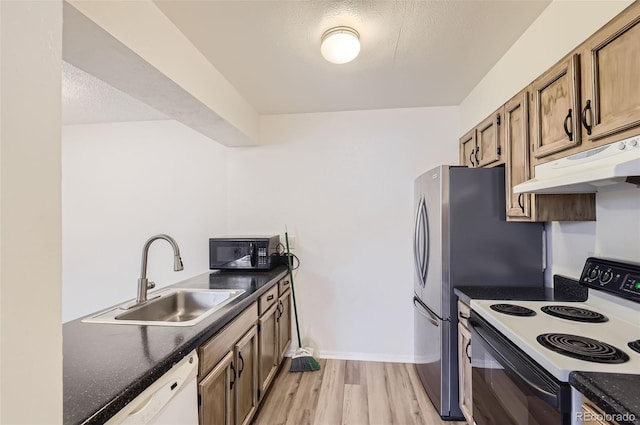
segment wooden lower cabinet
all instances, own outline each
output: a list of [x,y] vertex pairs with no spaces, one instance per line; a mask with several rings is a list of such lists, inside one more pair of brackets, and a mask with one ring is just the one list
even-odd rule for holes
[[609,421],[604,418],[608,417],[598,408],[589,402],[585,400],[582,405],[582,425],[618,425],[618,423],[614,421]]
[[264,397],[282,362],[291,342],[290,285],[288,278],[283,278],[216,334],[198,348],[199,360],[198,387],[199,425],[246,425],[250,424],[260,402]]
[[291,329],[291,291],[287,291],[279,297],[277,321],[278,333],[278,363],[282,362],[290,346],[292,338]]
[[199,403],[199,423],[204,424],[231,425],[232,413],[232,392],[233,380],[235,377],[235,370],[232,374],[232,363],[234,356],[233,351],[229,351],[224,357],[205,378],[200,381],[198,385]]
[[466,325],[470,310],[469,306],[459,300],[458,305],[459,316],[458,329],[458,374],[459,396],[459,402],[460,408],[468,424],[473,424],[472,397],[472,382],[471,378],[472,374],[471,355],[471,335],[469,330]]
[[237,375],[234,386],[235,410],[235,425],[244,425],[249,424],[257,408],[258,402],[258,386],[257,375],[259,358],[258,355],[258,339],[257,326],[254,325],[234,347],[234,355],[237,367]]
[[259,318],[259,350],[260,354],[259,369],[259,385],[260,391],[259,398],[262,398],[275,375],[279,364],[278,329],[278,322],[277,318],[280,311],[279,304],[274,304]]

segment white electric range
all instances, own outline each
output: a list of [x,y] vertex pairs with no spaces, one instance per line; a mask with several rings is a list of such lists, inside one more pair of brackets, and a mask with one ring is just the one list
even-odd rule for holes
[[569,386],[569,373],[578,371],[640,374],[640,265],[596,258],[588,258],[580,278],[580,283],[589,287],[589,296],[586,302],[516,301],[471,300],[472,354],[472,379],[474,419],[478,425],[516,424],[580,424],[579,409]]

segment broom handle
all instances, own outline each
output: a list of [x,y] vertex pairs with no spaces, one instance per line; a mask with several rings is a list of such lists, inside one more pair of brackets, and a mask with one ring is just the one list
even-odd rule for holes
[[287,254],[287,263],[291,282],[292,296],[293,300],[295,321],[298,341],[299,348],[302,348],[298,318],[296,301],[293,274],[293,268],[292,259],[290,253],[288,234],[285,230],[285,239]]

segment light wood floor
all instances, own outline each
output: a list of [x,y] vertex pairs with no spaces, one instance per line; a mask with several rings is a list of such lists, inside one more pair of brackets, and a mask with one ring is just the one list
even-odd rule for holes
[[320,359],[321,370],[313,372],[293,373],[289,372],[290,362],[290,358],[283,365],[253,421],[253,425],[430,425],[448,424],[453,425],[463,425],[465,422],[445,422],[440,419],[422,387],[414,365],[410,364],[333,360]]

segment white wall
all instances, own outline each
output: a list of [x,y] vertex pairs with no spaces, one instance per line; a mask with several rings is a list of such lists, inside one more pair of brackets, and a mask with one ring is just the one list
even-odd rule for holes
[[0,424],[62,424],[62,330],[60,322],[61,310],[61,223],[60,161],[61,90],[62,1],[14,2],[0,1],[1,59],[0,150]]
[[405,361],[413,361],[413,311],[411,305],[413,286],[412,242],[413,180],[421,173],[441,163],[458,163],[457,136],[457,107],[444,107],[270,116],[263,117],[261,125],[264,146],[229,151],[229,229],[231,233],[283,233],[286,223],[295,240],[295,251],[302,261],[296,282],[304,343],[319,348],[321,357],[329,357]]
[[[632,1],[561,1],[555,0],[542,14],[474,89],[460,105],[460,134],[464,133],[523,88],[626,7]],[[548,259],[547,282],[550,283],[553,274],[557,273],[575,277],[579,276],[587,256],[594,255],[640,261],[640,190],[631,189],[597,194],[597,222],[556,222],[548,224]]]
[[176,121],[134,122],[64,126],[62,141],[63,261],[63,321],[67,321],[136,297],[143,243],[154,234],[165,233],[175,238],[181,250],[185,271],[173,273],[173,257],[170,245],[165,241],[156,241],[151,245],[147,278],[156,282],[158,288],[208,271],[208,236],[226,232],[226,163],[227,149]]

